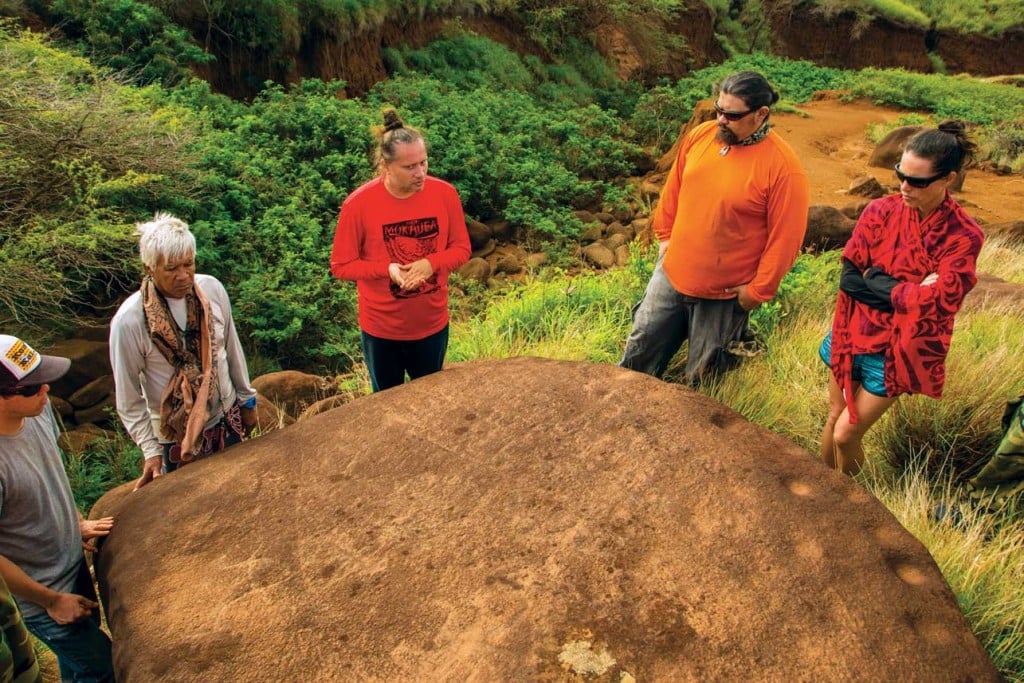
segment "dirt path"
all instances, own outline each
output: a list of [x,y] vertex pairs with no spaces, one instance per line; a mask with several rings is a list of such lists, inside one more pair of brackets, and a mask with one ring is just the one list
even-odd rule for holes
[[[896,190],[893,171],[870,167],[866,164],[874,146],[866,137],[869,124],[893,121],[900,117],[901,111],[876,106],[863,102],[843,103],[835,99],[825,99],[808,103],[799,107],[807,116],[784,113],[773,114],[776,128],[798,153],[807,171],[811,188],[811,205],[824,204],[840,208],[856,202],[856,198],[845,193],[854,178],[870,174],[884,186]],[[1024,176],[1003,176],[971,169],[965,181],[963,191],[956,194],[956,198],[980,223],[996,223],[1024,219]]]

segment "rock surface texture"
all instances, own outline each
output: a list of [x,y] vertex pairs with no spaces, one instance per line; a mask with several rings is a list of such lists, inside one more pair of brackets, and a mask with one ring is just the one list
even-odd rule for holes
[[98,571],[114,642],[118,681],[410,681],[999,680],[997,672],[971,631],[929,553],[864,488],[818,464],[810,454],[703,395],[618,367],[521,358],[466,364],[312,417],[159,479],[137,493],[110,492],[93,512],[117,515],[117,524],[98,555]]

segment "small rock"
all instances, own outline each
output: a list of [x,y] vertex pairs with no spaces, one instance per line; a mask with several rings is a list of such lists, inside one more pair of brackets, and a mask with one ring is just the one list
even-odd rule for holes
[[599,241],[603,236],[603,226],[600,224],[594,224],[594,225],[585,229],[580,234],[579,238],[581,243],[589,243]]
[[485,246],[493,237],[492,230],[490,226],[481,222],[467,218],[466,222],[472,250],[478,250]]
[[114,381],[112,375],[105,375],[96,379],[75,391],[67,400],[75,409],[83,409],[94,405],[100,402],[114,392]]
[[613,252],[619,247],[625,245],[628,241],[624,235],[620,233],[611,234],[600,242]]
[[517,258],[510,255],[506,255],[498,258],[494,266],[494,272],[497,274],[503,273],[513,275],[522,272],[523,268],[523,263]]
[[484,258],[494,252],[497,246],[496,240],[492,239],[487,242],[485,246],[472,252],[472,258]]
[[595,242],[586,246],[582,249],[582,255],[586,261],[600,268],[610,268],[616,264],[615,254],[605,246],[603,244]]
[[857,178],[851,182],[848,190],[849,194],[871,198],[879,198],[886,194],[885,190],[877,180],[871,176],[865,175]]
[[492,268],[489,262],[483,258],[479,257],[473,257],[457,271],[461,278],[475,280],[481,283],[486,283],[491,276],[492,272]]

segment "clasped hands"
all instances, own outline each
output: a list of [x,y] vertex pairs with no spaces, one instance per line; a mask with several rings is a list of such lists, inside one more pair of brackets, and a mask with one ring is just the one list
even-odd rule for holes
[[409,264],[391,263],[388,268],[388,273],[391,280],[404,290],[408,291],[415,290],[422,286],[433,274],[433,269],[429,261],[424,258]]

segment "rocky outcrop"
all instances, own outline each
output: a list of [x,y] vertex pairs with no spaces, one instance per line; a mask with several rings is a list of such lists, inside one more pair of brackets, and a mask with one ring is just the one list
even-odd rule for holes
[[856,70],[870,67],[885,68],[899,68],[926,73],[935,71],[934,57],[938,57],[948,73],[969,73],[975,75],[1014,74],[1024,72],[1024,29],[1013,29],[997,37],[941,31],[899,24],[881,17],[871,17],[861,12],[847,10],[831,13],[821,11],[814,3],[794,3],[790,0],[770,0],[765,3],[771,23],[773,49],[777,54],[793,59],[806,59],[822,66]]
[[593,681],[774,680],[1000,680],[927,550],[867,491],[792,444],[703,395],[619,367],[523,358],[462,365],[355,401],[186,467],[133,493],[114,491],[99,501],[92,514],[114,514],[117,522],[97,556],[97,572],[113,638],[118,681],[508,680]]

